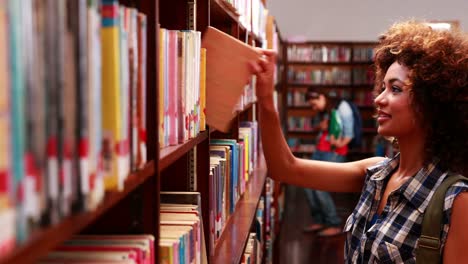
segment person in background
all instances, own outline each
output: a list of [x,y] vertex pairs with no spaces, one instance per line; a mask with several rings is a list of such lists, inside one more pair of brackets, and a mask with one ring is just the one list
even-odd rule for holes
[[[349,143],[353,137],[353,125],[354,123],[352,110],[349,104],[345,100],[341,100],[335,91],[328,91],[320,89],[309,89],[306,94],[305,98],[312,108],[318,114],[321,119],[319,127],[318,141],[311,159],[316,160],[336,162],[345,162]],[[325,191],[310,189],[304,189],[312,218],[314,222],[303,230],[307,232],[319,232],[318,236],[332,236],[341,234],[341,219],[338,215],[333,199],[329,193]]]
[[[450,175],[457,173],[467,175],[468,169],[468,50],[468,34],[458,30],[435,30],[423,22],[407,21],[394,24],[381,37],[375,51],[375,66],[376,70],[375,93],[376,118],[380,135],[393,139],[398,142],[399,152],[393,157],[374,157],[351,162],[339,163],[302,159],[293,156],[284,139],[280,125],[280,121],[273,102],[273,75],[277,57],[273,51],[262,50],[263,58],[251,62],[251,72],[257,75],[257,94],[259,110],[259,121],[263,150],[270,177],[276,180],[303,187],[338,192],[361,192],[361,198],[344,225],[345,237],[345,263],[415,263],[418,244],[420,240],[422,220],[428,204],[438,186]],[[466,249],[468,242],[468,192],[468,183],[458,181],[449,188],[444,198],[442,230],[433,254],[442,254],[441,261],[446,264],[453,263],[468,263],[468,253]]]

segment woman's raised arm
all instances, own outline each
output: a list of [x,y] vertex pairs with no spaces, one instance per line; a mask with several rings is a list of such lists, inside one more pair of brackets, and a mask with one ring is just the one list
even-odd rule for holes
[[276,180],[282,181],[291,184],[311,188],[329,191],[344,192],[357,192],[361,191],[365,176],[365,169],[370,166],[382,160],[384,158],[378,157],[353,162],[341,163],[326,162],[302,159],[294,157],[287,144],[282,132],[279,118],[274,106],[273,97],[273,74],[275,69],[276,55],[274,51],[266,50],[260,50],[263,54],[262,60],[255,62],[251,62],[251,68],[253,73],[257,75],[257,85],[256,90],[259,109],[259,123],[264,154],[268,168],[269,176]]

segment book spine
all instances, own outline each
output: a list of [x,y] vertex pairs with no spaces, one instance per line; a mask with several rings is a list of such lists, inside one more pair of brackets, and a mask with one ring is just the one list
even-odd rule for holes
[[20,242],[25,240],[27,236],[24,213],[22,190],[23,179],[25,174],[25,102],[25,91],[23,58],[22,25],[21,13],[22,11],[22,5],[21,1],[9,1],[9,15],[10,21],[9,25],[10,39],[10,55],[11,85],[11,114],[12,136],[12,166],[13,184],[12,188],[13,192],[13,197],[16,202],[16,207],[18,215],[16,229],[17,227],[17,240]]
[[89,49],[88,31],[90,28],[88,25],[88,9],[86,0],[71,1],[76,7],[77,18],[75,21],[75,44],[76,48],[75,55],[77,63],[76,71],[77,81],[77,94],[76,98],[77,110],[76,129],[75,131],[77,140],[75,141],[74,166],[75,174],[72,181],[74,188],[73,207],[74,211],[84,211],[89,205],[89,184],[81,184],[84,182],[89,182],[90,173],[89,168],[89,150],[90,126],[91,112],[89,112],[90,108],[91,100],[89,100],[89,93],[91,92],[88,87],[88,61],[92,59],[89,55],[88,49]]
[[206,101],[206,54],[207,50],[205,48],[201,48],[200,55],[200,105],[199,103],[200,108],[199,112],[200,118],[200,131],[205,131],[206,129],[206,117],[205,113]]
[[158,137],[159,147],[161,148],[165,147],[164,132],[165,131],[164,118],[164,74],[165,69],[164,66],[164,60],[165,56],[164,51],[164,47],[165,41],[164,43],[165,29],[160,27],[159,34],[159,41],[158,45],[159,51],[159,55],[158,60],[159,66],[158,93],[158,131],[159,139]]
[[147,52],[147,41],[146,37],[147,33],[147,20],[146,15],[140,13],[138,16],[138,86],[138,114],[139,118],[138,129],[138,155],[137,160],[140,168],[146,164],[147,160],[147,138],[146,121],[147,117],[146,108],[146,88],[147,90],[146,81],[147,83],[146,74],[147,64],[146,60]]
[[[121,84],[120,103],[122,123],[121,130],[122,135],[121,146],[122,173],[128,171],[131,166],[132,158],[129,152],[131,147],[132,123],[133,122],[132,105],[131,78],[129,48],[130,43],[129,38],[130,34],[129,27],[129,9],[120,5],[119,10],[118,25],[119,29],[120,61],[120,76]],[[125,174],[119,174],[119,186],[124,180]]]
[[0,225],[4,231],[0,235],[0,257],[7,254],[13,250],[15,243],[15,209],[13,206],[12,174],[11,147],[11,113],[10,96],[11,92],[10,79],[10,70],[8,58],[8,53],[10,52],[9,43],[7,12],[7,3],[4,1],[0,1],[0,39],[5,40],[0,42]]
[[[91,192],[91,196],[89,204],[90,209],[95,208],[99,202],[104,198],[104,184],[102,170],[102,115],[101,103],[102,97],[102,85],[101,40],[101,18],[99,12],[99,8],[97,0],[88,1],[88,73],[88,84],[89,120],[89,152],[88,159],[83,158],[79,166],[84,168],[81,171],[81,186],[83,193]],[[80,158],[81,156],[81,150],[83,147],[83,156],[85,156],[86,150],[86,145],[80,145]],[[84,175],[87,166],[89,169],[89,178]]]
[[103,118],[102,120],[103,138],[103,168],[105,187],[109,190],[122,189],[124,184],[120,181],[121,177],[122,163],[125,163],[122,153],[124,152],[122,142],[122,114],[121,107],[120,52],[119,41],[120,37],[119,30],[119,17],[118,4],[116,0],[104,0],[102,6],[102,27],[101,31],[102,43],[102,107]]
[[169,96],[168,113],[170,117],[170,124],[169,145],[176,145],[178,142],[178,118],[177,114],[178,86],[177,50],[177,31],[173,30],[169,30],[168,33],[169,38],[168,57],[168,65],[167,69],[169,78],[168,86]]

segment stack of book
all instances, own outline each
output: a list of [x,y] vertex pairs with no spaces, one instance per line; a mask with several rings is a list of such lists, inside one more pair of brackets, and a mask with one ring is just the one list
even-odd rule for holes
[[17,242],[24,242],[34,229],[55,223],[74,212],[92,210],[101,202],[106,191],[122,190],[128,173],[146,165],[146,17],[135,9],[119,5],[117,0],[68,0],[64,1],[44,0],[7,0],[0,2],[0,123],[1,138],[0,151],[0,222],[3,230],[9,230],[0,235],[0,256],[9,252]]

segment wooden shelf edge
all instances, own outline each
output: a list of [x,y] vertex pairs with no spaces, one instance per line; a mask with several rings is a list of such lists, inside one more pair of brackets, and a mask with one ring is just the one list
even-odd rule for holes
[[214,256],[211,259],[211,263],[240,263],[251,226],[256,214],[256,209],[262,193],[264,184],[266,179],[267,171],[264,159],[261,158],[257,169],[253,170],[252,177],[248,183],[247,189],[238,202],[235,210],[227,222],[219,239],[216,244]]
[[207,131],[203,131],[198,134],[195,138],[191,139],[184,143],[174,146],[170,146],[163,148],[159,150],[159,172],[163,171],[166,168],[175,161],[188,152],[192,148],[208,138],[209,132]]
[[241,25],[238,19],[239,15],[235,12],[235,10],[222,0],[212,0],[211,2],[210,0],[211,6],[211,8],[214,14],[218,14],[220,16],[225,17],[229,17],[232,21],[237,23],[237,24]]
[[354,66],[352,65],[360,66],[371,65],[375,62],[371,61],[347,61],[339,62],[341,61],[333,62],[322,62],[318,61],[316,62],[312,61],[308,62],[298,61],[288,61],[288,64],[291,65],[298,65],[317,66],[329,65],[332,66],[343,66],[347,65]]
[[301,87],[308,88],[306,87],[319,88],[321,87],[326,88],[368,88],[373,87],[373,84],[321,84],[305,83],[289,82],[288,81],[287,86],[292,87]]
[[69,216],[62,220],[57,224],[45,228],[45,229],[36,231],[25,244],[21,245],[10,254],[0,259],[0,264],[13,263],[33,263],[46,254],[61,243],[75,234],[77,234],[92,223],[139,186],[147,179],[154,175],[155,171],[154,166],[154,161],[150,161],[140,170],[131,174],[126,181],[124,190],[119,192],[111,192],[107,193],[103,201],[95,210],[84,212]]

